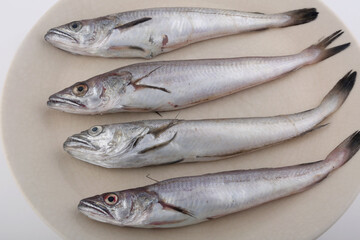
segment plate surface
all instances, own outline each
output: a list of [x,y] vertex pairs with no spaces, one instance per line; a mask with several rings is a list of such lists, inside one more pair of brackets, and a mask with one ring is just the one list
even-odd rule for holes
[[[58,2],[38,23],[23,42],[9,72],[4,89],[2,103],[2,135],[7,159],[20,186],[32,205],[48,224],[66,239],[236,239],[240,237],[247,239],[314,239],[332,225],[349,206],[360,190],[360,154],[356,155],[350,162],[315,187],[305,192],[216,220],[180,229],[153,230],[122,228],[93,221],[79,213],[76,208],[80,199],[100,193],[136,187],[153,183],[145,175],[160,180],[174,177],[230,170],[291,165],[323,159],[331,150],[345,138],[359,128],[360,116],[360,87],[358,82],[341,109],[325,121],[331,123],[328,127],[276,146],[230,159],[215,162],[184,164],[136,169],[103,169],[72,158],[62,150],[62,144],[69,135],[87,129],[92,125],[160,118],[154,113],[115,114],[100,116],[78,116],[55,111],[45,107],[49,95],[74,83],[121,66],[143,61],[139,59],[106,59],[75,56],[53,48],[42,39],[48,28],[78,19],[90,18],[140,8],[174,6],[189,6],[234,9],[246,11],[273,13],[308,7],[316,7],[321,14],[315,22],[295,27],[257,32],[205,41],[159,56],[152,61],[183,59],[212,58],[246,56],[272,56],[296,53],[339,29],[345,29],[342,23],[320,2],[312,0],[278,0],[270,3],[264,0],[249,1],[245,0],[183,0],[180,5],[177,1],[161,0],[143,1],[140,6],[136,1],[94,0],[63,0]],[[188,119],[264,116],[292,113],[316,107],[323,97],[346,72],[360,65],[360,51],[355,41],[347,31],[334,45],[350,41],[354,44],[346,51],[319,64],[307,67],[278,80],[214,101],[180,111],[179,118]],[[174,118],[179,112],[162,113],[164,118]]]

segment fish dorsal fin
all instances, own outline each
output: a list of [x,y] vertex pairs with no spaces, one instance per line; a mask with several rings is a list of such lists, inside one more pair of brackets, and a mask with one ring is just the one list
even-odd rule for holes
[[152,19],[153,18],[146,17],[139,19],[137,19],[135,20],[124,24],[120,24],[113,28],[116,29],[120,29],[118,30],[129,28],[140,24],[148,21]]

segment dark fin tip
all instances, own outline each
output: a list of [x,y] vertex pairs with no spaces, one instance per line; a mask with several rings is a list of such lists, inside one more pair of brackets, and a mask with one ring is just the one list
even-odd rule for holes
[[350,149],[351,153],[351,156],[355,155],[356,153],[360,148],[360,132],[358,131],[357,130],[354,134],[349,137],[349,141],[346,147]]
[[332,99],[336,99],[336,109],[338,109],[346,100],[354,86],[356,79],[357,72],[354,72],[350,71],[341,79],[335,85],[324,98],[321,104],[321,105],[328,102],[334,100]]
[[347,43],[345,44],[328,49],[323,50],[323,52],[319,57],[317,61],[318,62],[322,61],[335,55],[343,51],[349,47],[350,45],[350,43]]
[[287,24],[283,27],[292,26],[308,23],[316,19],[319,13],[317,12],[316,8],[306,8],[304,9],[296,10],[284,13],[285,14],[291,17],[291,18]]
[[330,156],[335,153],[344,149],[347,151],[348,151],[346,158],[341,165],[345,164],[347,162],[357,153],[360,148],[360,132],[358,131],[357,131],[347,138],[334,149],[329,155]]
[[350,46],[351,44],[350,42],[342,45],[341,45],[328,49],[329,54],[332,53],[330,54],[334,55],[344,50]]
[[307,50],[315,50],[319,52],[320,52],[314,61],[311,62],[311,64],[315,63],[320,62],[347,49],[351,44],[350,42],[345,44],[340,45],[329,49],[325,49],[345,32],[341,31],[343,30],[339,30],[322,40],[321,39],[319,43],[313,45],[306,49]]
[[347,96],[351,91],[356,81],[357,72],[355,71],[356,72],[349,71],[342,79],[337,82],[337,83],[330,92],[330,94],[337,94],[341,93]]
[[339,30],[335,32],[318,43],[317,46],[322,48],[326,48],[328,46],[338,38],[345,32],[341,30]]

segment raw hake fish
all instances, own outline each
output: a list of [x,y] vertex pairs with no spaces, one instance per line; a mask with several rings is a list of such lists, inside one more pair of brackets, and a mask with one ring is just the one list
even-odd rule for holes
[[168,111],[177,110],[226,96],[244,89],[276,79],[302,67],[322,61],[346,49],[350,43],[327,49],[329,45],[344,32],[338,31],[317,44],[313,45],[297,54],[278,57],[249,57],[226,59],[215,59],[140,63],[120,68],[76,84],[50,96],[47,104],[51,108],[66,112],[78,114],[95,114],[119,112],[137,112]]
[[137,57],[149,59],[163,53],[172,51],[190,44],[208,39],[252,31],[256,31],[271,28],[278,28],[292,26],[302,24],[313,21],[317,18],[318,13],[315,8],[303,9],[276,14],[249,13],[230,10],[198,8],[155,8],[119,13],[97,18],[72,22],[49,30],[45,36],[45,40],[54,46],[58,48],[74,54],[105,57]]

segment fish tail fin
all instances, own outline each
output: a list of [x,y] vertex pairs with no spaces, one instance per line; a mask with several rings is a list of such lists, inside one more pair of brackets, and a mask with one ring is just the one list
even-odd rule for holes
[[327,47],[344,33],[342,30],[339,30],[327,37],[322,40],[317,44],[315,44],[304,50],[299,54],[306,56],[307,62],[306,64],[312,64],[320,62],[328,58],[341,52],[350,46],[350,43],[343,44],[332,48],[327,49]]
[[327,116],[333,113],[339,109],[345,101],[349,95],[356,81],[357,72],[350,71],[341,79],[337,82],[337,83],[324,98],[321,103],[317,109],[318,110],[322,112],[322,115]]
[[286,15],[289,20],[279,26],[280,27],[286,27],[298,25],[307,23],[315,20],[317,17],[319,13],[318,13],[316,8],[305,8],[303,9],[302,9],[286,12],[279,14],[282,15]]
[[347,138],[339,145],[328,155],[324,161],[324,163],[330,164],[331,166],[331,171],[332,171],[340,167],[350,160],[358,151],[360,148],[360,132],[358,131],[357,131]]

